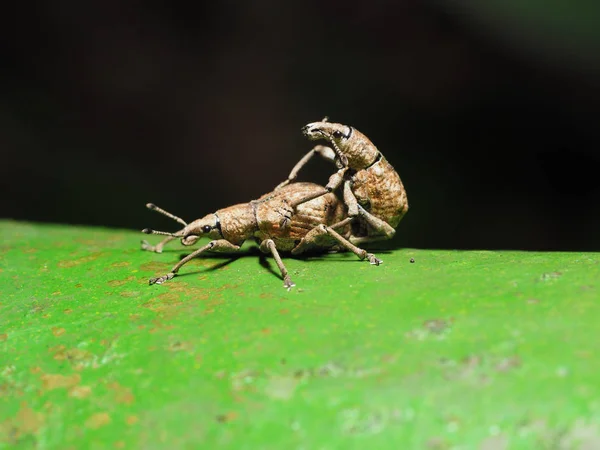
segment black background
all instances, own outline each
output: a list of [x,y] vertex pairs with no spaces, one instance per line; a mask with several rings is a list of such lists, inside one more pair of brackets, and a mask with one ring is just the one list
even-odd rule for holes
[[[143,208],[149,200],[189,220],[230,204],[247,201],[273,189],[312,145],[300,133],[301,126],[327,115],[333,120],[352,125],[369,136],[400,173],[408,192],[411,209],[399,227],[395,244],[402,247],[600,250],[599,165],[599,36],[578,34],[578,21],[590,16],[573,2],[569,24],[552,15],[556,28],[533,29],[518,17],[470,14],[455,6],[461,2],[378,1],[282,1],[180,3],[101,1],[69,1],[14,5],[1,16],[0,126],[2,213],[5,218],[63,223],[175,230],[177,225]],[[314,160],[300,177],[324,183],[334,167]]]

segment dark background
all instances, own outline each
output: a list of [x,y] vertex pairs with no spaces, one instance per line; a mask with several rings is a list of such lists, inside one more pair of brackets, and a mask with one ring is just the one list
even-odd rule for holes
[[[396,245],[404,247],[600,250],[599,168],[600,34],[598,7],[591,2],[505,1],[471,2],[449,1],[279,1],[182,3],[177,2],[67,1],[11,5],[0,18],[0,125],[2,216],[13,219],[135,228],[177,229],[176,224],[144,209],[149,200],[189,220],[225,206],[258,197],[286,178],[294,163],[313,146],[300,133],[301,126],[327,115],[333,120],[352,125],[369,136],[399,172],[407,188],[411,209],[397,230]],[[324,184],[334,167],[315,160],[300,176]]]

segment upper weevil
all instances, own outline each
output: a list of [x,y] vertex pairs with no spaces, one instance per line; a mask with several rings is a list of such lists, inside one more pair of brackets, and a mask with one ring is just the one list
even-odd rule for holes
[[343,196],[349,218],[363,220],[353,220],[350,241],[357,245],[373,241],[393,238],[395,229],[408,209],[407,195],[399,175],[373,143],[362,133],[350,126],[330,122],[325,118],[321,121],[308,124],[302,128],[303,134],[310,140],[326,140],[331,146],[317,145],[297,163],[290,173],[287,180],[277,186],[276,191],[294,181],[302,167],[316,154],[336,164],[338,171],[331,176],[326,187],[297,201],[294,206],[300,205],[304,202],[333,191],[343,184]]
[[345,249],[354,252],[360,259],[366,259],[374,265],[380,262],[374,255],[359,248],[347,240],[351,232],[350,227],[351,218],[346,217],[344,205],[334,193],[327,193],[305,202],[295,208],[291,206],[299,200],[322,192],[322,187],[312,183],[293,183],[261,197],[257,200],[228,207],[207,215],[188,224],[181,219],[150,203],[146,207],[176,220],[185,227],[174,234],[144,228],[143,233],[168,236],[156,246],[151,246],[147,241],[142,241],[142,249],[160,253],[167,242],[181,237],[182,245],[193,245],[203,236],[213,239],[181,260],[166,275],[150,279],[150,284],[160,284],[173,278],[184,264],[204,252],[238,251],[244,241],[253,238],[259,243],[261,251],[272,254],[281,272],[285,287],[289,289],[294,285],[279,255],[279,251],[290,251],[295,255],[310,251],[321,251]]

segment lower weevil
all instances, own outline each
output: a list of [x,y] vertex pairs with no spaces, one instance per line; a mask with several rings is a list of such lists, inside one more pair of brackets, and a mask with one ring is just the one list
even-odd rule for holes
[[299,200],[321,192],[323,187],[312,183],[299,182],[288,185],[248,203],[238,204],[207,215],[188,224],[181,219],[152,204],[147,204],[147,208],[158,212],[182,224],[184,228],[175,233],[171,233],[144,229],[143,233],[168,236],[156,246],[152,246],[146,241],[142,241],[142,249],[160,253],[167,242],[180,238],[183,245],[187,246],[195,244],[201,237],[208,237],[212,239],[209,243],[197,249],[174,266],[168,274],[148,280],[150,284],[161,284],[175,277],[183,265],[204,252],[225,252],[238,251],[245,240],[255,238],[263,253],[271,253],[281,273],[285,287],[289,289],[294,285],[278,251],[290,251],[294,256],[310,251],[321,251],[345,249],[351,251],[361,259],[367,259],[372,265],[382,262],[371,254],[349,242],[351,218],[346,217],[344,205],[334,193],[327,193],[295,207],[291,206]]

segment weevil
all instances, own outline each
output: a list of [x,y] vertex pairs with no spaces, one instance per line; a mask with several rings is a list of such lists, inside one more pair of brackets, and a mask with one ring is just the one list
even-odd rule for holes
[[246,240],[254,238],[259,245],[261,251],[272,255],[281,273],[285,287],[289,289],[294,285],[280,256],[280,251],[298,255],[309,251],[348,250],[357,255],[361,260],[366,259],[373,264],[377,264],[381,261],[374,255],[360,248],[348,241],[351,230],[350,224],[352,219],[346,216],[343,202],[333,193],[326,193],[293,207],[298,201],[322,192],[323,187],[312,183],[301,182],[282,187],[275,192],[266,194],[256,200],[228,207],[207,215],[188,224],[180,218],[150,203],[146,205],[148,209],[158,212],[182,224],[185,228],[173,233],[145,229],[141,231],[147,234],[165,235],[165,239],[155,246],[151,246],[147,241],[142,241],[142,249],[160,253],[167,242],[180,238],[183,245],[187,246],[195,244],[202,236],[212,239],[209,243],[197,249],[174,266],[167,275],[149,279],[149,284],[161,284],[172,279],[187,262],[205,252],[231,252],[238,251]]
[[372,142],[363,134],[351,126],[330,122],[326,116],[322,121],[310,123],[302,128],[303,133],[309,140],[326,140],[331,146],[317,145],[302,158],[294,167],[286,180],[276,187],[275,191],[293,183],[302,167],[314,156],[318,155],[331,162],[335,163],[338,169],[330,178],[326,186],[319,192],[315,192],[297,201],[293,206],[298,206],[317,197],[331,192],[343,185],[343,196],[348,216],[353,219],[352,234],[348,240],[357,245],[364,243],[393,238],[396,228],[408,209],[407,195],[402,182],[397,172]]

